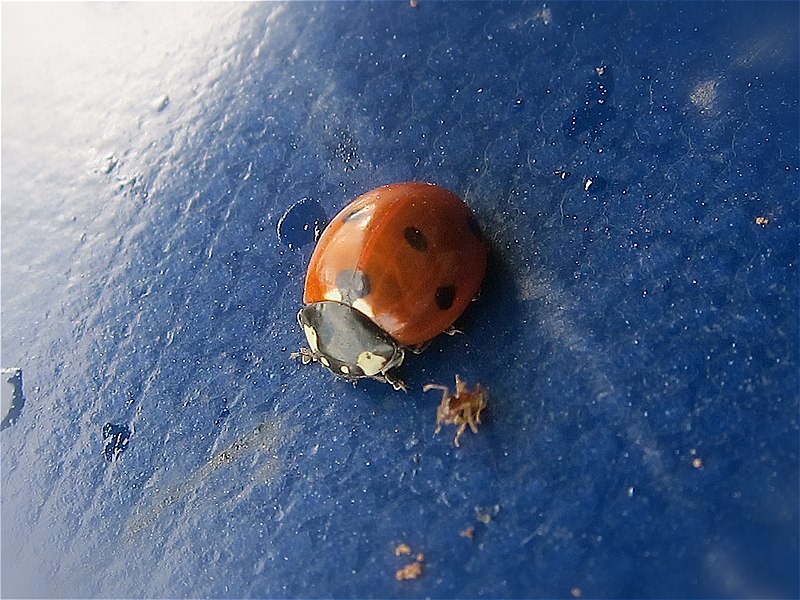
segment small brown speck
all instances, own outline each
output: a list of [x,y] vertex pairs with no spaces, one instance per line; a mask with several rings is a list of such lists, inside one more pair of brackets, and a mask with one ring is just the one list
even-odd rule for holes
[[475,532],[475,528],[471,526],[470,526],[459,532],[459,536],[470,539],[474,538]]
[[699,457],[695,457],[692,461],[692,466],[696,469],[702,469],[704,465],[703,459]]
[[600,67],[595,68],[597,75],[601,76],[605,74],[605,66],[600,66]]
[[755,223],[762,226],[765,226],[769,224],[769,218],[763,216],[759,216],[755,218]]
[[410,7],[413,8],[417,8],[419,4],[418,0],[410,0],[409,3]]
[[581,588],[577,587],[573,587],[570,591],[571,595],[575,598],[579,598],[582,596],[582,592]]
[[418,561],[415,561],[396,571],[395,577],[398,581],[416,579],[422,575],[423,567],[422,562]]
[[428,384],[423,387],[423,391],[438,390],[442,391],[442,400],[437,410],[436,433],[440,432],[443,425],[455,424],[459,426],[454,439],[454,445],[460,448],[460,439],[468,426],[473,433],[478,433],[478,427],[481,423],[481,413],[486,408],[488,395],[486,390],[481,384],[477,384],[474,389],[470,389],[460,376],[456,374],[455,378],[456,386],[455,391],[452,395],[448,386],[433,384]]
[[489,525],[493,521],[495,516],[499,513],[501,507],[499,504],[495,504],[495,505],[487,507],[475,507],[476,513],[475,519],[485,525]]
[[396,556],[409,555],[412,553],[411,547],[404,543],[401,543],[396,546],[394,550]]
[[[422,574],[425,557],[423,553],[417,553],[414,562],[407,565],[396,571],[395,577],[398,581],[418,578]],[[395,548],[395,556],[411,555],[412,551],[411,547],[404,543],[400,543]]]

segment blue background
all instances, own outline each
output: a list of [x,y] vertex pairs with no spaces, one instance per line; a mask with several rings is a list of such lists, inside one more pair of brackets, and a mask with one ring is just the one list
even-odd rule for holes
[[[3,5],[2,208],[2,366],[23,368],[25,409],[2,434],[2,592],[4,596],[205,597],[571,597],[795,596],[798,592],[798,16],[797,3],[440,3],[383,3]],[[295,320],[315,233],[345,203],[378,185],[405,180],[433,181],[458,193],[473,207],[494,249],[482,296],[461,320],[464,336],[444,337],[403,366],[408,395],[372,381],[354,386],[288,358],[304,341]],[[490,389],[485,425],[454,448],[451,428],[434,437],[437,394],[420,391],[429,382],[450,384],[457,373]],[[411,561],[392,552],[401,541],[426,556],[422,578],[398,583],[394,571]],[[458,536],[473,525],[474,539]]]

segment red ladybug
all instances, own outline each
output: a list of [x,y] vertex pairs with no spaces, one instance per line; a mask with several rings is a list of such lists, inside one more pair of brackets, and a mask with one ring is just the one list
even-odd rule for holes
[[306,364],[316,360],[339,377],[350,380],[367,377],[390,383],[396,389],[406,389],[393,370],[403,362],[405,349],[418,350],[434,337],[451,327],[477,293],[486,269],[487,246],[474,215],[462,200],[448,190],[432,184],[408,182],[383,186],[362,195],[337,214],[322,234],[311,258],[305,282],[304,306],[297,315],[310,347],[295,354]]

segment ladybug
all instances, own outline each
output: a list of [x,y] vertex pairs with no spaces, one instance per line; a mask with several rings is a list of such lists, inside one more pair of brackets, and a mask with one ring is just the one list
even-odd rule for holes
[[406,350],[420,352],[433,337],[452,329],[452,325],[477,294],[486,270],[487,245],[474,215],[464,202],[450,191],[429,183],[407,182],[383,186],[365,193],[341,210],[324,230],[312,255],[305,280],[304,304],[297,317],[310,347],[293,354],[305,363],[319,362],[337,376],[347,380],[370,378],[389,383],[397,390],[406,388],[394,371],[403,362]]

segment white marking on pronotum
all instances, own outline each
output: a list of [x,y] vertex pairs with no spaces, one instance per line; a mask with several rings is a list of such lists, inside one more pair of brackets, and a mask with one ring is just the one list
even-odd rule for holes
[[352,307],[368,317],[373,319],[375,315],[372,306],[367,301],[362,298],[359,298],[352,303]]
[[342,302],[342,295],[339,289],[334,289],[326,292],[325,297],[326,300],[337,302]]
[[346,365],[341,365],[340,368],[340,370],[343,374],[348,375],[350,372],[350,370],[348,366]]
[[325,366],[325,367],[330,368],[330,363],[328,359],[324,356],[320,355],[318,358],[319,362]]
[[317,333],[315,329],[309,325],[303,324],[303,328],[305,335],[313,353],[317,354],[319,351],[318,337]]
[[368,351],[363,351],[358,357],[356,364],[361,368],[365,375],[370,376],[375,375],[382,372],[387,362],[386,358]]

